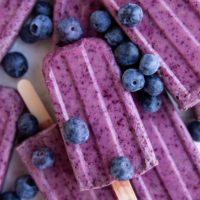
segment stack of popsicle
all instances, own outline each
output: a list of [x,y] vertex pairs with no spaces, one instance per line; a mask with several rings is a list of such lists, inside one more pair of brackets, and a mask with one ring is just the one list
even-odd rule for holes
[[17,37],[18,33],[24,22],[30,13],[36,2],[36,0],[9,0],[1,0],[0,3],[0,50],[1,48],[0,55],[0,62],[7,52],[11,46],[16,37]]
[[1,191],[6,173],[8,166],[12,150],[14,145],[14,141],[16,134],[16,123],[23,110],[24,106],[22,101],[18,94],[12,89],[4,87],[0,87],[0,139],[0,191]]

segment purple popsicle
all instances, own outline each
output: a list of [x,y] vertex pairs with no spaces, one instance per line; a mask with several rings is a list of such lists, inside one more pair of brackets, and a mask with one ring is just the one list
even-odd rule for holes
[[7,52],[11,46],[22,26],[24,22],[30,13],[36,2],[36,0],[1,0],[0,3],[0,50],[1,48],[0,55],[0,62]]
[[[200,69],[199,65],[200,61],[200,25],[199,4],[197,1],[187,0],[178,0],[174,1],[168,0],[142,0],[144,1],[136,0],[101,0],[116,20],[121,27],[127,34],[132,41],[139,45],[144,53],[152,53],[157,55],[160,57],[161,67],[159,74],[164,81],[167,88],[176,100],[180,108],[187,109],[197,104],[200,100]],[[134,3],[140,5],[143,9],[144,13],[144,17],[141,23],[137,26],[133,28],[128,28],[120,24],[117,14],[120,7],[128,3]]]
[[12,148],[13,150],[13,145],[16,133],[16,123],[19,117],[23,110],[24,106],[24,105],[21,99],[17,93],[12,89],[0,86],[0,139],[0,191],[1,191],[6,174],[11,154]]
[[110,172],[111,161],[116,157],[124,155],[130,159],[135,169],[135,176],[139,176],[149,170],[157,164],[155,156],[138,112],[130,94],[123,89],[121,82],[120,72],[113,56],[112,51],[103,40],[94,38],[88,38],[62,48],[50,54],[46,57],[43,70],[46,83],[48,87],[53,103],[60,129],[63,136],[63,128],[66,121],[71,117],[79,117],[87,122],[90,129],[90,137],[88,141],[80,145],[75,145],[65,142],[66,149],[77,180],[80,186],[81,190],[86,190],[94,188],[99,188],[111,184],[114,180]]

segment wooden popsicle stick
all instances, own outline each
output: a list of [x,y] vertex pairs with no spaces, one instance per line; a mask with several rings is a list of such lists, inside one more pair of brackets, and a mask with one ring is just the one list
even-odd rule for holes
[[196,117],[196,119],[200,121],[200,103],[198,104],[194,107],[194,109]]
[[[17,87],[18,91],[23,99],[26,105],[29,110],[38,120],[41,126],[41,128],[47,128],[54,122],[46,109],[44,105],[30,81],[26,80],[20,80],[18,83]],[[116,181],[112,183],[112,187],[118,199],[119,200],[137,200],[136,196],[131,185],[129,181]]]

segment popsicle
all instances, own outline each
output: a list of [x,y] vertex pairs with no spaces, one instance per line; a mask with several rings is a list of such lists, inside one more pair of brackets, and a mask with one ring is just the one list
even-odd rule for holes
[[19,117],[23,110],[24,106],[22,101],[18,94],[12,89],[0,86],[0,139],[0,190],[1,191],[6,173],[8,167],[9,161],[13,147],[13,145],[16,133],[16,123]]
[[90,23],[89,19],[91,14],[94,10],[100,9],[102,4],[100,1],[94,0],[87,0],[87,3],[81,0],[72,0],[74,1],[68,0],[55,0],[54,7],[54,29],[53,38],[54,44],[57,44],[59,41],[57,29],[58,25],[60,21],[66,18],[72,17],[75,18],[80,21],[81,25],[82,29],[83,27],[84,35],[87,36],[93,36],[97,35],[97,34],[91,26]]
[[124,155],[130,159],[134,168],[135,176],[139,176],[149,170],[157,164],[155,156],[138,112],[130,94],[124,90],[121,82],[119,69],[116,63],[111,50],[103,40],[95,38],[86,38],[78,42],[56,50],[48,55],[45,60],[43,70],[45,80],[49,90],[60,129],[63,135],[65,122],[72,117],[79,117],[87,123],[90,129],[90,138],[84,144],[76,145],[65,142],[65,145],[72,167],[81,190],[85,190],[104,187],[112,183],[115,179],[111,176],[110,169],[111,161],[116,157]]
[[[193,141],[187,129],[176,111],[169,100],[165,95],[163,98],[163,103],[161,109],[156,113],[151,114],[142,112],[142,118],[143,122],[153,146],[154,150],[159,162],[159,165],[140,177],[132,180],[138,199],[153,200],[175,200],[179,199],[183,200],[198,200],[200,196],[200,154]],[[137,109],[142,110],[139,105]]]
[[11,46],[17,35],[20,30],[21,27],[28,16],[29,15],[37,0],[1,0],[0,3],[0,50],[1,48],[0,55],[0,62]]
[[[152,53],[159,56],[161,64],[161,68],[159,74],[165,82],[165,86],[170,92],[178,103],[180,108],[185,110],[197,104],[200,100],[200,70],[199,65],[200,59],[199,55],[200,51],[200,22],[199,24],[200,17],[200,13],[198,9],[199,5],[199,1],[187,0],[188,1],[178,0],[174,1],[168,0],[142,0],[144,1],[136,0],[101,0],[101,1],[111,13],[120,26],[127,34],[131,40],[139,46],[144,53]],[[139,5],[143,8],[144,16],[142,22],[137,26],[130,28],[126,27],[119,22],[117,14],[121,6],[122,6],[128,3],[134,3]]]

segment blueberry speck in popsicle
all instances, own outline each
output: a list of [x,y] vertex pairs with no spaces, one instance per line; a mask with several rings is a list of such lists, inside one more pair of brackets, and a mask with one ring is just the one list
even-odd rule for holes
[[0,200],[20,200],[20,197],[14,192],[7,192],[0,194]]
[[127,66],[132,65],[138,62],[140,58],[140,52],[138,48],[134,43],[130,42],[125,42],[116,47],[115,51],[114,52],[114,53],[116,60],[118,63],[119,64],[123,66]]
[[23,54],[18,52],[13,52],[9,53],[3,58],[2,63],[3,68],[6,73],[10,76],[14,78],[19,78],[21,77],[27,72],[28,68],[28,64],[27,60]]
[[90,22],[95,31],[102,33],[106,32],[110,27],[112,23],[112,19],[110,15],[107,11],[102,10],[98,10],[94,12],[93,12],[90,17]]
[[199,142],[200,142],[200,121],[193,121],[188,125],[188,129],[194,141]]
[[151,75],[153,76],[149,76],[145,77],[145,82],[144,91],[148,93],[149,95],[153,96],[157,96],[161,94],[164,90],[164,84],[162,80],[156,75]]
[[125,5],[120,8],[118,12],[118,17],[120,22],[124,25],[128,27],[132,27],[135,26],[141,22],[143,18],[143,12],[142,8],[139,5],[135,4],[129,3]]
[[123,73],[122,80],[123,85],[126,90],[130,92],[135,92],[140,90],[144,87],[145,83],[145,79],[143,74],[137,69],[129,69],[127,70]]
[[65,123],[64,130],[64,136],[65,140],[69,142],[69,143],[76,144],[81,144],[87,141],[90,135],[89,130],[87,125],[82,119],[74,117],[70,119]]
[[39,37],[32,35],[30,31],[30,25],[28,24],[24,26],[23,26],[19,34],[19,35],[23,42],[24,41],[26,43],[30,43],[28,44],[34,43],[39,40]]
[[78,40],[82,37],[83,33],[83,31],[80,23],[77,19],[73,18],[64,18],[58,25],[58,29],[59,37],[60,41],[66,44],[69,43],[74,42]]
[[115,179],[123,181],[132,179],[134,175],[134,169],[132,165],[132,164],[128,158],[124,157],[118,157],[112,160],[111,169],[111,173],[112,175]]
[[39,15],[37,16],[31,21],[30,26],[30,30],[31,34],[39,38],[40,39],[45,39],[51,36],[53,29],[53,25],[52,20],[47,16],[43,15]]
[[17,127],[20,135],[21,136],[19,137],[24,139],[32,136],[38,133],[39,129],[39,123],[36,117],[29,113],[24,113],[19,119],[17,123]]
[[142,107],[145,112],[157,112],[161,107],[162,101],[160,96],[151,96],[147,94],[143,94],[140,98],[141,104]]
[[142,72],[143,74],[147,76],[152,75],[157,72],[160,66],[160,64],[159,60],[157,56],[153,54],[145,54],[142,58],[140,62],[139,68]]
[[35,9],[34,10],[36,15],[44,15],[49,16],[51,17],[53,13],[53,9],[51,4],[49,2],[43,1],[38,1],[35,6]]
[[15,189],[18,196],[23,199],[31,199],[36,196],[36,195],[38,192],[38,188],[34,181],[30,175],[25,175],[17,179],[16,183],[15,184]]
[[55,156],[53,151],[49,148],[45,147],[46,148],[42,148],[33,152],[32,157],[32,162],[34,166],[40,170],[44,170],[49,168],[53,166],[55,162]]
[[109,45],[114,47],[120,44],[124,41],[126,36],[125,35],[122,30],[118,27],[113,27],[115,28],[110,29],[105,35],[104,37]]

